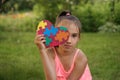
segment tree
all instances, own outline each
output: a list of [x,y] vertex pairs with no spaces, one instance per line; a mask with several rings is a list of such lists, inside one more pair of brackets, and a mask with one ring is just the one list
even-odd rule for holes
[[114,21],[114,17],[115,5],[115,0],[111,0],[110,3],[110,21],[113,22]]
[[1,0],[0,3],[0,13],[7,13],[11,11],[13,12],[18,11],[28,10],[32,10],[34,3],[35,5],[34,0]]
[[57,13],[59,13],[63,10],[72,10],[73,5],[74,7],[73,3],[74,5],[74,0],[68,1],[70,0],[35,0],[36,5],[34,6],[34,10],[40,17],[41,18],[47,19],[53,22],[53,24],[55,20],[57,15],[59,14]]

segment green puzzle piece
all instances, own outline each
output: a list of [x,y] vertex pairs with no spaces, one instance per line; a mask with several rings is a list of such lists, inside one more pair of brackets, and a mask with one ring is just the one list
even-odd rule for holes
[[46,43],[44,43],[48,46],[52,41],[52,39],[48,37],[46,37]]
[[58,27],[61,29],[59,30],[67,31],[67,28],[66,28],[62,26]]

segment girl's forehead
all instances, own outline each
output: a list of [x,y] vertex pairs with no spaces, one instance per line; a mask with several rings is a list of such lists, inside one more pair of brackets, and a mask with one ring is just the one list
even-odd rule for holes
[[57,27],[62,26],[68,27],[69,26],[72,24],[74,24],[73,21],[67,20],[66,19],[61,21],[60,21],[57,26]]
[[78,26],[72,21],[68,20],[63,20],[56,26],[58,27],[63,26],[67,28],[71,33],[71,31],[74,32],[79,32]]

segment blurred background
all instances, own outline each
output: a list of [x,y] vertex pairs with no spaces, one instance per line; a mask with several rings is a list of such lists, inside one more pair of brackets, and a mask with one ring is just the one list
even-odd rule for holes
[[120,48],[120,0],[0,0],[0,80],[45,80],[45,79],[42,66],[41,61],[38,50],[34,43],[34,39],[36,31],[36,28],[38,24],[41,20],[45,19],[49,20],[54,24],[57,16],[61,11],[65,10],[69,10],[71,11],[73,15],[77,16],[80,20],[82,24],[82,28],[81,39],[78,45],[78,47],[82,49],[88,58],[88,62],[90,67],[93,78],[93,80],[120,80]]

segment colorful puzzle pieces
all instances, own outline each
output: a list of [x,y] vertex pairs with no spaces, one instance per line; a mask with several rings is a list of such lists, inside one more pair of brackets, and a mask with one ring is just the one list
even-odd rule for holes
[[37,34],[39,35],[40,34],[44,34],[46,39],[46,42],[45,43],[46,47],[52,47],[57,46],[66,42],[67,41],[69,36],[69,32],[68,32],[67,28],[66,28],[63,26],[58,27],[54,27],[51,22],[47,20],[44,20],[40,22],[37,28]]

